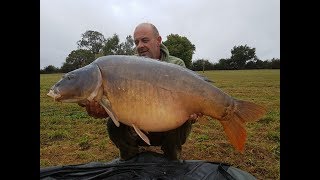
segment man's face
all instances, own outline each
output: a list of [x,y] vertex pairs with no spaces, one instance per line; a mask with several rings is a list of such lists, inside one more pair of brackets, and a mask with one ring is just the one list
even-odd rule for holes
[[161,36],[156,37],[153,32],[151,27],[147,26],[140,26],[136,28],[134,32],[134,40],[139,57],[140,56],[144,56],[155,59],[160,59],[160,52]]

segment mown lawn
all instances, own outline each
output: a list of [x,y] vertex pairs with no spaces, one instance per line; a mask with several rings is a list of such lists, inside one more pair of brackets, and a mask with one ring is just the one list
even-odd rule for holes
[[[240,70],[236,71],[226,70],[220,70],[218,71],[205,71],[204,75],[214,81],[214,85],[235,98],[251,101],[264,106],[267,108],[267,115],[260,120],[256,122],[246,124],[247,134],[248,132],[244,153],[242,154],[236,151],[227,140],[222,127],[219,122],[207,117],[200,118],[198,122],[193,125],[192,132],[187,142],[183,146],[182,155],[182,159],[191,159],[206,160],[220,162],[225,162],[250,173],[258,179],[280,179],[280,70]],[[104,162],[112,160],[118,157],[118,151],[109,139],[106,130],[105,119],[95,119],[87,115],[85,108],[81,107],[76,104],[61,103],[55,102],[50,97],[46,96],[51,86],[59,80],[62,74],[40,74],[40,167],[86,163],[94,161],[100,161]],[[160,152],[159,148],[150,148]]]

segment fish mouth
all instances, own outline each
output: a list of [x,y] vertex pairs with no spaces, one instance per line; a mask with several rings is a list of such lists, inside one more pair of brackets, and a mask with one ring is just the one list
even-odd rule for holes
[[47,92],[47,95],[55,99],[53,100],[56,101],[58,97],[59,98],[62,96],[60,94],[56,93],[52,90],[50,90],[48,94]]

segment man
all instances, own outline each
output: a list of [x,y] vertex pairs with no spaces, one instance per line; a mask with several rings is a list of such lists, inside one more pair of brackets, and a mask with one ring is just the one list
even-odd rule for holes
[[[161,43],[162,39],[157,29],[153,24],[147,23],[141,23],[135,28],[134,33],[134,42],[136,46],[136,50],[139,56],[145,56],[156,60],[165,61],[171,63],[177,64],[185,67],[184,61],[176,57],[170,55],[168,49]],[[191,131],[191,126],[195,121],[198,115],[192,115],[188,121],[187,121],[181,126],[176,129],[164,132],[150,132],[146,134],[150,140],[151,146],[161,146],[162,151],[164,152],[164,156],[171,160],[175,160],[180,158],[182,147]],[[124,160],[128,159],[134,156],[140,152],[139,146],[148,146],[136,133],[132,127],[126,125],[121,123],[119,127],[116,126],[110,118],[109,118],[107,122],[107,128],[110,138],[120,151],[120,158]],[[98,118],[108,117],[107,113],[104,110],[97,102],[93,102],[86,105],[86,109],[89,115]]]

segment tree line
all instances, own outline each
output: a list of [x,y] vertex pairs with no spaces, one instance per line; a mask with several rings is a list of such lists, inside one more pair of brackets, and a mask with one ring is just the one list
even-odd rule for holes
[[[212,70],[229,70],[252,69],[280,69],[280,58],[273,58],[270,60],[261,60],[256,56],[255,49],[246,45],[234,46],[231,50],[231,57],[226,59],[220,59],[218,63],[212,63],[206,59],[199,59],[192,62],[192,57],[196,49],[195,45],[190,42],[188,38],[177,34],[170,34],[163,43],[168,49],[171,55],[181,58],[185,63],[187,68],[197,71]],[[71,51],[63,63],[61,67],[56,67],[52,65],[47,66],[40,70],[40,73],[66,73],[76,69],[80,68],[89,64],[99,57],[109,55],[132,55],[136,54],[134,41],[131,35],[127,35],[125,42],[120,42],[119,36],[114,32],[113,37],[105,38],[103,34],[96,31],[89,30],[81,35],[81,39],[76,42],[78,46],[76,50]]]

